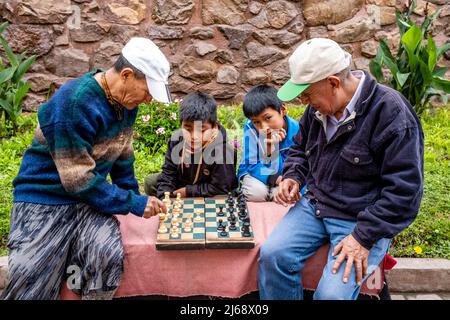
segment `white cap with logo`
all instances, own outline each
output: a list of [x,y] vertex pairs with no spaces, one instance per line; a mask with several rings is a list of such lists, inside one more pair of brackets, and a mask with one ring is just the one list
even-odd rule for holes
[[155,43],[153,43],[150,39],[139,37],[134,37],[129,40],[122,50],[122,55],[128,62],[145,75],[149,91],[153,98],[161,102],[170,102],[171,100],[170,92],[168,86],[168,79],[170,72],[170,64],[165,56]]
[[278,97],[283,101],[288,101],[292,100],[298,96],[312,84],[340,72],[351,65],[351,55],[340,47],[339,44],[332,40],[324,38],[313,38],[302,43],[294,52],[289,59],[290,80],[281,87],[278,92]]

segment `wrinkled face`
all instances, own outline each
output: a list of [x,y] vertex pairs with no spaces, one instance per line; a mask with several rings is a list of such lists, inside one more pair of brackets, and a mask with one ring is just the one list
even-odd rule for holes
[[250,119],[257,130],[263,134],[267,134],[267,131],[274,130],[278,130],[283,128],[285,124],[284,116],[286,115],[286,109],[283,105],[280,112],[270,107],[268,107],[262,111],[259,115],[255,116],[251,116]]
[[195,151],[199,150],[210,140],[213,135],[215,129],[213,125],[208,121],[183,121],[182,124],[183,135],[184,141],[186,141],[190,147],[191,151]]
[[123,106],[130,110],[136,108],[139,104],[144,103],[150,103],[152,100],[152,96],[150,95],[145,77],[142,79],[136,79],[135,75],[131,69],[126,68],[120,72],[120,79],[122,86],[122,94],[119,101]]
[[299,97],[302,103],[306,105],[311,105],[314,109],[318,111],[324,115],[333,115],[337,111],[336,100],[337,88],[333,86],[328,78],[312,84],[308,87]]

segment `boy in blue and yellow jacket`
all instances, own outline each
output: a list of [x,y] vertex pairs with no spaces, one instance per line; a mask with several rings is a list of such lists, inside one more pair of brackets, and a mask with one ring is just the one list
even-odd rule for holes
[[241,185],[241,189],[249,201],[261,202],[266,201],[272,201],[274,195],[281,180],[283,165],[284,161],[287,157],[290,147],[293,143],[293,138],[297,133],[299,129],[299,122],[287,116],[287,112],[286,108],[278,98],[276,89],[267,85],[259,85],[251,89],[245,97],[243,105],[243,112],[248,119],[244,126],[244,156],[238,170],[238,179]]

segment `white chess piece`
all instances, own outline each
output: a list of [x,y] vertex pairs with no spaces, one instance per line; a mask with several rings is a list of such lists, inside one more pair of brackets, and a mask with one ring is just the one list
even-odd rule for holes
[[168,230],[164,223],[161,223],[159,229],[158,228],[158,233],[167,233],[167,229]]
[[201,214],[202,210],[200,209],[196,209],[195,211],[196,217],[194,219],[195,222],[202,222]]

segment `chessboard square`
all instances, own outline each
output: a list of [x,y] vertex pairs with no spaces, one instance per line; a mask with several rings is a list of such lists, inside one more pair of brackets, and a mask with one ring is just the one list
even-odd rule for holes
[[218,224],[214,221],[206,221],[205,223],[205,227],[208,228],[217,228]]
[[201,227],[194,227],[193,232],[195,234],[199,234],[204,235],[204,232],[205,228]]
[[183,212],[188,213],[193,213],[194,211],[194,209],[192,208],[185,208],[184,207]]
[[181,239],[187,240],[191,240],[195,237],[194,236],[192,232],[190,233],[183,232],[181,235]]
[[241,238],[243,237],[240,231],[236,232],[235,231],[228,233],[231,235],[228,237],[233,238]]
[[201,233],[193,233],[193,239],[199,240],[204,239],[205,239],[205,236],[203,232]]
[[194,222],[193,227],[194,225],[194,229],[197,228],[204,228],[204,223],[203,221],[201,222]]
[[216,233],[217,231],[217,225],[213,226],[206,226],[206,228],[205,229],[207,233]]
[[219,220],[215,218],[217,217],[211,215],[207,215],[205,218],[206,222],[215,222]]

